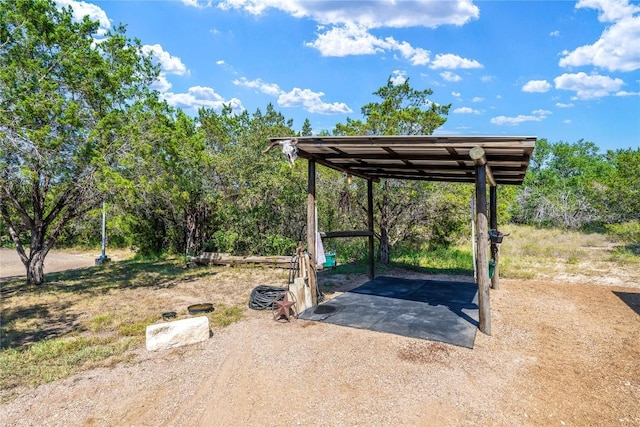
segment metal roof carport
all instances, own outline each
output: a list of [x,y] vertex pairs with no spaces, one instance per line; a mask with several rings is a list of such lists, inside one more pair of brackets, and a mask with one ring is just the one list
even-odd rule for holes
[[[486,206],[486,183],[490,184],[490,227],[497,230],[497,185],[521,185],[524,179],[536,141],[536,136],[437,136],[431,135],[409,136],[377,136],[339,136],[279,137],[270,139],[272,146],[289,139],[295,146],[299,157],[307,159],[308,167],[307,244],[309,248],[316,248],[316,174],[315,169],[318,164],[367,180],[368,192],[368,230],[326,233],[328,237],[352,236],[366,236],[369,240],[369,276],[374,278],[373,182],[383,179],[415,180],[476,183],[476,211],[478,282],[479,327],[482,332],[491,335],[489,295],[489,287],[498,288],[497,264],[492,283],[488,272],[488,230]],[[497,247],[492,243],[492,249],[497,256]]]

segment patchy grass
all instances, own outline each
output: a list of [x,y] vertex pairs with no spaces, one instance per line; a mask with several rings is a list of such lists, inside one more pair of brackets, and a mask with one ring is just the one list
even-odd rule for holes
[[245,269],[217,267],[186,268],[183,259],[145,260],[132,259],[78,270],[49,274],[45,285],[38,287],[25,285],[23,279],[0,283],[2,302],[0,314],[0,390],[0,400],[6,400],[13,388],[21,386],[34,386],[69,376],[79,371],[98,366],[108,366],[131,359],[144,344],[147,325],[162,321],[162,312],[175,311],[178,319],[190,317],[187,311],[188,305],[206,302],[214,303],[215,312],[208,314],[213,328],[222,328],[243,319],[251,289],[259,284],[269,283],[281,286],[286,283],[287,272],[254,267]]

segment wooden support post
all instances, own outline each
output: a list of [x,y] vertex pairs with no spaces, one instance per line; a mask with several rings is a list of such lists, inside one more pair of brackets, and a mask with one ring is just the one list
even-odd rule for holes
[[[499,244],[492,242],[491,245],[491,259],[493,260],[494,264],[493,276],[491,278],[491,289],[499,289]],[[490,228],[498,232],[497,217],[497,186],[490,186]]]
[[373,201],[373,182],[370,178],[367,182],[367,207],[368,223],[368,227],[370,234],[368,237],[369,261],[369,278],[374,280],[375,274],[375,260],[374,237],[374,224]]
[[477,249],[478,293],[479,317],[479,331],[491,336],[490,296],[489,294],[490,284],[488,265],[489,261],[488,256],[488,232],[486,190],[486,166],[476,164],[476,179],[475,183],[476,191],[476,201]]
[[[316,264],[316,220],[316,180],[315,161],[312,159],[308,159],[308,190],[307,213],[307,250],[311,253],[309,275],[314,275],[313,282],[315,282]],[[311,278],[309,280],[311,283]]]
[[470,149],[469,155],[474,162],[476,166],[485,166],[485,182],[489,183],[490,186],[495,187],[496,183],[491,170],[487,162],[486,156],[484,150],[481,146],[477,146]]

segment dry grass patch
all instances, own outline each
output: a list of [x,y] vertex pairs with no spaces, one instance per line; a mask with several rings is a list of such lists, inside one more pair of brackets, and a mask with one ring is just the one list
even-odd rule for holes
[[27,286],[20,280],[2,283],[0,363],[0,388],[9,389],[20,386],[37,385],[65,377],[81,370],[101,366],[108,366],[132,358],[134,351],[143,347],[147,325],[162,321],[162,313],[175,310],[177,319],[189,317],[187,309],[188,305],[206,302],[214,303],[215,311],[208,314],[213,328],[221,328],[243,319],[251,290],[259,284],[285,285],[288,273],[284,271],[258,268],[186,268],[180,258],[156,261],[141,261],[129,260],[88,268],[47,275],[48,283],[41,287]]

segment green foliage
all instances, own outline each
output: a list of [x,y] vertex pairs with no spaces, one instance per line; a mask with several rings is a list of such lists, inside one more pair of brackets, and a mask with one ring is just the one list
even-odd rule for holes
[[[399,241],[415,238],[419,233],[428,230],[430,235],[442,245],[448,240],[448,236],[455,234],[461,223],[455,219],[450,223],[443,219],[452,217],[450,212],[436,218],[433,214],[434,208],[442,213],[448,209],[457,210],[456,204],[441,207],[438,203],[438,199],[444,196],[448,190],[444,187],[433,183],[382,180],[374,191],[376,213],[375,218],[381,263],[388,263],[390,259],[390,250]],[[366,121],[347,119],[346,124],[336,124],[333,135],[423,135],[430,134],[445,123],[450,105],[439,105],[428,98],[434,93],[430,89],[418,90],[411,88],[408,79],[398,85],[390,77],[385,85],[373,93],[379,97],[380,101],[367,104],[361,108]],[[333,197],[333,206],[340,206],[343,210],[349,204],[356,203],[348,208],[350,212],[356,212],[361,219],[365,209],[362,201],[366,200],[366,190],[365,183],[359,182],[354,190],[356,197],[346,199],[350,190],[334,191],[333,194],[340,194],[340,201]]]
[[561,142],[550,144],[545,139],[537,141],[531,165],[525,180],[525,185],[516,197],[510,211],[513,220],[520,223],[572,228],[583,228],[594,224],[622,222],[638,218],[640,205],[640,150],[620,150],[602,155],[594,143],[582,141],[572,144]]
[[640,221],[629,221],[629,222],[617,224],[607,224],[605,227],[607,234],[611,235],[620,240],[626,243],[634,244],[640,244]]
[[[0,1],[0,188],[0,213],[21,258],[27,267],[27,283],[41,284],[44,280],[42,265],[47,254],[72,219],[82,216],[102,201],[110,177],[119,176],[119,158],[130,142],[124,131],[130,124],[129,110],[149,97],[148,85],[159,72],[142,53],[140,43],[127,38],[123,27],[117,26],[96,43],[98,24],[87,19],[75,22],[70,9],[57,9],[54,2],[46,0]],[[29,255],[25,253],[24,241],[29,241]]]

